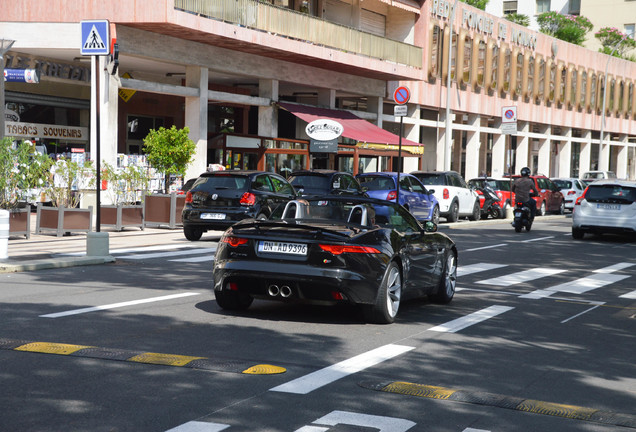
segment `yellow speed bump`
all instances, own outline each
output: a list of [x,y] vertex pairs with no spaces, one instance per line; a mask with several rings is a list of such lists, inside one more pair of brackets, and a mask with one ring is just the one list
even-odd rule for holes
[[285,373],[286,369],[282,367],[271,365],[265,364],[256,365],[251,367],[247,369],[242,372],[244,374],[250,374],[261,375],[276,374]]
[[405,382],[393,382],[385,387],[383,391],[421,397],[437,399],[447,399],[457,391],[454,390],[436,386],[416,384]]
[[578,406],[560,404],[527,399],[516,407],[517,410],[540,414],[549,415],[573,419],[585,420],[589,420],[597,410]]
[[37,342],[33,342],[14,348],[14,350],[19,351],[33,352],[53,354],[64,355],[68,355],[80,350],[87,348],[92,348],[92,346],[77,345],[60,343]]
[[170,354],[152,353],[148,352],[129,358],[127,361],[142,363],[162,365],[173,366],[183,366],[194,360],[203,359],[206,357],[199,357]]

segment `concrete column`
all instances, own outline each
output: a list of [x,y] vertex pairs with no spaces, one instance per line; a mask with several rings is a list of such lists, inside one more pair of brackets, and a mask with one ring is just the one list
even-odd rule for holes
[[208,126],[207,122],[208,116],[208,77],[209,73],[207,68],[195,66],[188,66],[186,69],[186,86],[191,87],[199,88],[199,97],[185,97],[185,124],[189,129],[189,137],[196,143],[196,151],[194,160],[188,167],[186,171],[186,179],[196,177],[206,170],[207,166],[207,134]]
[[591,130],[587,130],[583,132],[583,137],[585,140],[585,142],[581,144],[581,150],[579,158],[579,179],[585,172],[590,171],[591,160],[592,138],[592,134]]
[[544,138],[539,141],[538,167],[536,167],[536,172],[548,176],[550,175],[551,157],[551,153],[552,141],[550,137],[552,130],[550,125],[546,125],[543,130]]
[[317,105],[323,107],[329,108],[331,109],[335,108],[336,98],[336,91],[331,89],[319,89],[318,94],[317,101]]
[[[270,106],[259,106],[258,111],[258,136],[277,138],[278,134],[278,108],[270,104]],[[279,98],[279,80],[271,80],[261,79],[259,82],[259,97],[267,98],[272,100],[272,102],[277,102]]]
[[561,141],[558,146],[557,164],[551,176],[562,177],[571,177],[571,173],[572,171],[571,166],[572,128],[562,128],[564,140]]
[[383,99],[384,98],[380,97],[371,96],[367,98],[367,105],[368,103],[367,110],[370,112],[376,113],[378,116],[376,121],[376,125],[381,128],[383,127]]
[[[116,159],[118,144],[118,105],[119,101],[118,92],[118,85],[115,77],[106,72],[100,76],[100,98],[101,104],[100,115],[101,119],[100,130],[100,153],[102,167],[104,162],[116,167]],[[106,56],[100,56],[100,60],[104,61],[104,68]],[[93,152],[92,155],[93,160],[95,156]]]
[[[506,167],[506,145],[507,135],[501,134],[493,134],[492,161],[492,176],[496,178],[501,178],[504,174],[508,172],[508,167]],[[501,118],[495,119],[494,128],[501,129]]]
[[[603,146],[599,146],[599,159],[600,164],[599,165],[598,170],[605,171],[609,170],[611,153],[611,134],[606,134]],[[600,153],[601,151],[602,155]]]
[[480,127],[481,117],[478,115],[471,115],[468,116],[468,124],[471,128],[471,130],[467,131],[466,156],[466,160],[464,178],[467,179],[471,179],[479,176],[479,162],[480,138]]
[[404,132],[403,137],[408,139],[414,142],[420,142],[420,128],[419,124],[420,112],[420,105],[408,105],[408,111],[409,117],[415,120],[414,124],[404,122]]
[[436,151],[436,165],[435,170],[441,171],[445,170],[444,166],[445,154],[445,136],[446,130],[444,126],[446,119],[446,115],[445,111],[441,111],[439,114],[438,129],[438,133]]
[[529,154],[529,139],[527,135],[529,131],[529,122],[518,121],[518,130],[520,133],[517,137],[517,143],[515,159],[516,171],[520,172],[521,168],[529,166],[528,160]]
[[628,134],[621,134],[619,140],[622,144],[618,149],[617,159],[616,172],[617,177],[624,179],[628,178],[628,159],[629,147],[627,146],[628,142]]

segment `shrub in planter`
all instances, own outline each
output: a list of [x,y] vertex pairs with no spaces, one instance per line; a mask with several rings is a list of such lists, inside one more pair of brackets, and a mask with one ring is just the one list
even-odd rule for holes
[[105,163],[102,178],[108,182],[107,193],[113,205],[100,205],[101,224],[104,225],[114,226],[117,230],[121,230],[125,227],[138,227],[143,229],[143,206],[139,203],[143,198],[143,194],[148,188],[150,177],[145,167],[131,166],[120,169],[115,168],[109,164]]

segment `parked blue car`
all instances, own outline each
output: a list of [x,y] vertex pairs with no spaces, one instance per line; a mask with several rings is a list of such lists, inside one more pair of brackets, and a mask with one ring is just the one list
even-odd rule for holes
[[[432,191],[427,190],[423,184],[414,176],[407,173],[400,173],[400,184],[399,203],[412,213],[418,221],[423,222],[430,221],[436,224],[439,224],[439,204]],[[395,202],[397,194],[396,184],[397,180],[397,172],[369,172],[355,176],[368,195],[373,198],[381,199]]]

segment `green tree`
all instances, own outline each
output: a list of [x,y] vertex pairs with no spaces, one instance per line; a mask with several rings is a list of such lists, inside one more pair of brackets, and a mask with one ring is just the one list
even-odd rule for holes
[[148,135],[144,139],[144,150],[147,156],[148,163],[157,171],[164,174],[164,189],[167,194],[169,185],[169,175],[172,174],[184,177],[187,166],[192,162],[196,149],[196,145],[188,136],[189,132],[189,128],[177,129],[174,125],[169,129],[161,127],[157,130],[150,130]]
[[551,11],[540,14],[537,19],[541,32],[559,39],[578,45],[582,46],[586,39],[587,33],[592,30],[593,26],[591,22],[585,16],[564,15],[554,11]]
[[514,23],[527,27],[530,25],[530,19],[527,15],[523,14],[515,13],[511,13],[513,14],[508,14],[503,17],[506,19]]
[[489,2],[489,0],[459,0],[471,6],[475,7],[479,9],[484,10]]
[[614,27],[604,27],[594,34],[602,45],[602,47],[599,51],[609,55],[613,55],[622,58],[630,59],[630,56],[626,54],[636,47],[636,41]]

